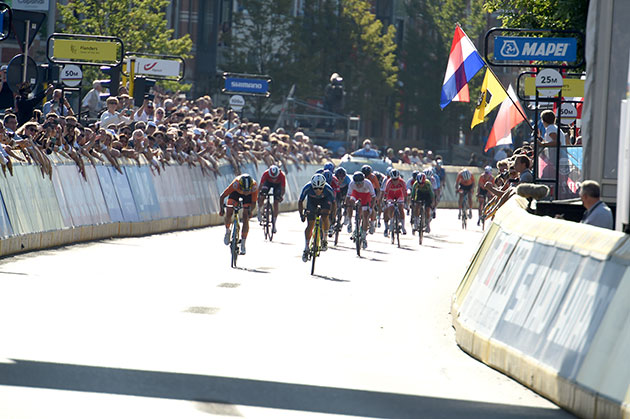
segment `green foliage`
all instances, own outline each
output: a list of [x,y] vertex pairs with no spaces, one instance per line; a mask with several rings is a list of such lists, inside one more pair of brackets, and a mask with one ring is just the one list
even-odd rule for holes
[[589,0],[486,0],[484,8],[491,13],[498,12],[504,26],[508,27],[517,28],[550,29],[560,30],[573,29],[582,29],[586,27],[586,22]]
[[[165,11],[170,2],[166,0],[82,0],[78,1],[70,1],[67,5],[57,4],[61,17],[61,23],[57,29],[57,32],[118,37],[123,40],[126,51],[157,54],[178,55],[188,58],[192,47],[192,42],[188,34],[173,40],[173,30],[167,29]],[[86,73],[86,81],[91,82],[98,72],[92,70]]]

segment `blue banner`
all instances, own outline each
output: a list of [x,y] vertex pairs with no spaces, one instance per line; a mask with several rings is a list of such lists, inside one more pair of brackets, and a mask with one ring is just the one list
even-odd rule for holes
[[238,93],[242,93],[257,94],[266,95],[269,90],[269,82],[265,79],[241,78],[230,77],[225,78],[225,90],[229,92]]
[[499,37],[495,37],[494,48],[494,60],[539,61],[565,61],[570,63],[577,61],[577,40],[574,38],[544,38],[522,37]]

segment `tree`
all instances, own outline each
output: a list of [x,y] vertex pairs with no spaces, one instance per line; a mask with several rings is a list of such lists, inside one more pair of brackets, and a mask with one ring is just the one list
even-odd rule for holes
[[[90,35],[113,36],[122,39],[126,51],[150,53],[155,54],[178,55],[187,58],[192,48],[192,42],[188,34],[180,38],[173,39],[173,29],[167,29],[166,8],[170,2],[166,0],[83,0],[79,1],[71,1],[66,5],[58,4],[61,17],[59,32]],[[91,79],[96,78],[96,72],[92,70]],[[88,70],[88,79],[90,75]]]

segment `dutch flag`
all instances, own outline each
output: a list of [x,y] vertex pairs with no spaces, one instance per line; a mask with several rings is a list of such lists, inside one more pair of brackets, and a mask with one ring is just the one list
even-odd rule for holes
[[442,89],[440,103],[442,110],[452,101],[469,102],[469,93],[467,83],[486,65],[472,42],[458,24],[455,30],[454,38],[452,44]]

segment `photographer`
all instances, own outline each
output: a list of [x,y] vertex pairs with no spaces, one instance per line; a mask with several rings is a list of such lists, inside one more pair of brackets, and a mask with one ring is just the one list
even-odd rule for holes
[[33,110],[42,100],[48,94],[53,91],[53,86],[51,86],[45,91],[43,91],[34,96],[33,98],[29,99],[29,95],[31,92],[31,86],[29,82],[20,83],[19,90],[19,95],[16,100],[17,114],[18,125],[22,125],[30,120],[33,116]]
[[0,69],[0,110],[4,110],[8,109],[13,110],[15,103],[14,95],[9,86],[6,80],[7,72],[7,66],[3,65]]
[[155,107],[151,99],[151,95],[145,95],[145,97],[142,106],[138,109],[134,115],[134,121],[142,121],[146,122],[154,120]]
[[49,113],[54,113],[60,116],[70,116],[75,115],[66,97],[64,97],[61,89],[54,89],[53,96],[51,100],[45,103],[42,109],[43,114],[46,115]]

